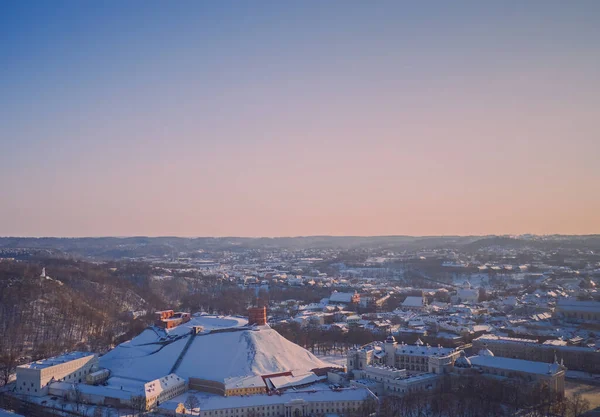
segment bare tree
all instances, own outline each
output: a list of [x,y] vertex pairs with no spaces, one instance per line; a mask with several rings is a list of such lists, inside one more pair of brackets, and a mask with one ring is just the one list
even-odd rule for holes
[[76,411],[79,412],[81,407],[83,403],[83,395],[80,388],[78,384],[74,384],[69,392],[69,398],[74,402],[76,407]]
[[200,403],[196,396],[190,394],[190,395],[187,396],[184,404],[186,408],[190,410],[192,415],[194,414],[194,410],[199,407]]
[[130,400],[132,409],[133,409],[134,415],[135,416],[136,416],[145,411],[146,411],[146,399],[144,395],[135,395],[137,396],[132,396]]
[[568,415],[571,417],[579,417],[586,413],[590,408],[590,402],[582,397],[579,393],[577,393],[567,400],[567,405]]

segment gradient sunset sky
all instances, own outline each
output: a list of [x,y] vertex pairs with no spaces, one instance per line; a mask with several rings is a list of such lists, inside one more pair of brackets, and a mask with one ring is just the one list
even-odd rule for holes
[[222,236],[519,234],[600,234],[600,1],[294,1],[218,1],[6,1],[0,8],[0,236],[74,236],[141,235]]

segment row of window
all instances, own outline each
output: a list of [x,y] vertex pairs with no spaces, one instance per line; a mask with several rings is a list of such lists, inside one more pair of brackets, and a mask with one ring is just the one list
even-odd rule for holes
[[[252,407],[245,409],[230,409],[210,411],[205,411],[200,414],[203,416],[215,416],[239,414],[244,414],[244,412],[256,412],[261,411],[263,416],[277,416],[277,411],[281,412],[284,407],[283,405],[270,405],[272,406]],[[307,411],[314,413],[344,412],[355,411],[357,408],[356,403],[348,402],[342,402],[338,404],[318,403],[307,407]]]

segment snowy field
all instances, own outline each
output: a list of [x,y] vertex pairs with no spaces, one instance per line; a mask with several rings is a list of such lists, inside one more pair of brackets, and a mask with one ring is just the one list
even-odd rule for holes
[[568,397],[576,394],[580,394],[583,398],[589,401],[592,409],[596,407],[600,407],[600,386],[590,385],[573,382],[569,381],[565,381],[565,393]]
[[334,364],[342,367],[346,365],[347,361],[346,360],[346,355],[341,355],[343,354],[335,353],[337,354],[321,355],[315,355],[322,361],[328,363]]

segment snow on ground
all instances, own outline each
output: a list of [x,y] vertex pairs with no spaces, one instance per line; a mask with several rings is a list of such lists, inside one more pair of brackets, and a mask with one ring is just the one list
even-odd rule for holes
[[147,381],[153,380],[169,374],[179,355],[187,342],[187,338],[183,338],[165,345],[157,344],[145,346],[137,346],[125,343],[118,346],[99,359],[100,366],[111,370],[111,375],[124,377],[134,378]]
[[0,417],[23,417],[22,415],[18,414],[2,409],[0,409]]
[[248,322],[247,318],[234,316],[197,315],[194,315],[189,322],[180,325],[172,329],[167,330],[168,336],[180,336],[189,333],[193,326],[202,326],[205,332],[217,330],[247,326]]
[[345,355],[339,354],[331,354],[327,355],[316,355],[319,359],[325,362],[337,365],[338,366],[342,367],[346,366],[347,362],[347,359]]
[[582,397],[590,402],[591,409],[593,409],[600,406],[600,386],[589,385],[580,383],[577,383],[569,381],[565,381],[565,396],[571,396],[579,393]]
[[121,346],[130,344],[132,345],[139,346],[147,344],[154,343],[158,342],[159,337],[155,330],[151,329],[146,329],[133,339],[120,345]]
[[591,374],[587,372],[579,371],[567,370],[566,374],[566,378],[579,381],[584,382],[588,381],[596,384],[600,384],[600,374]]

